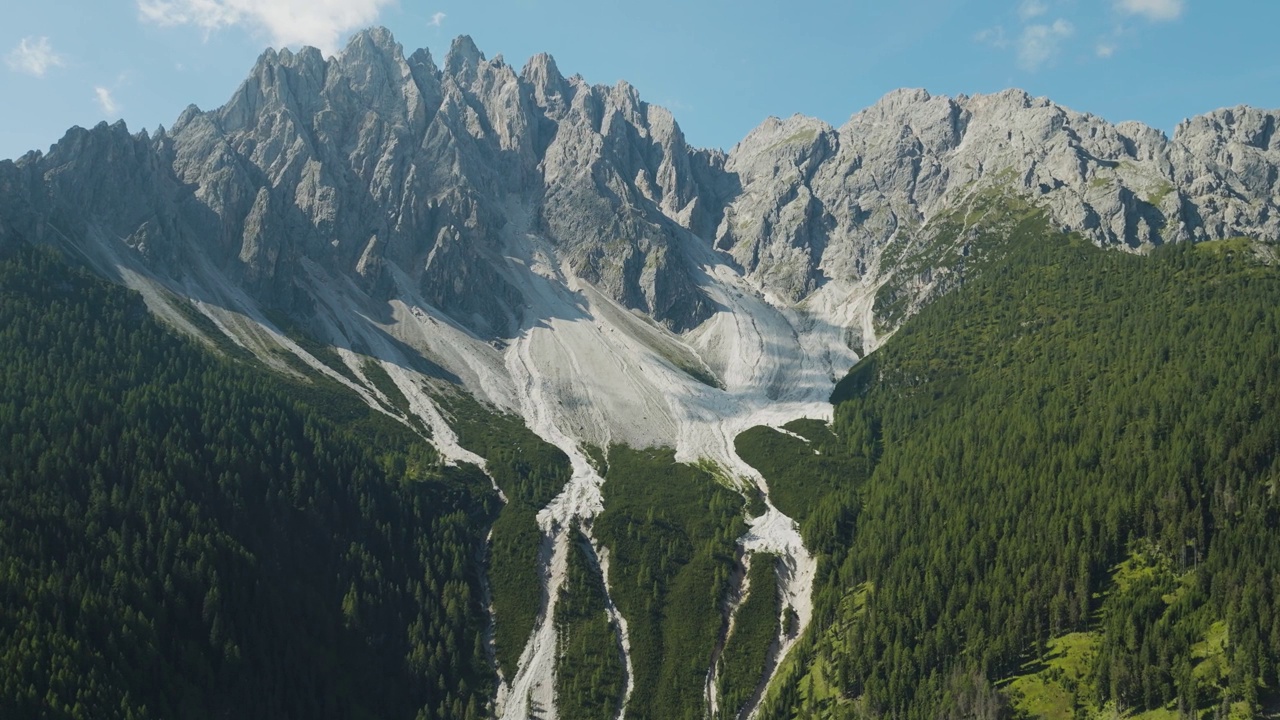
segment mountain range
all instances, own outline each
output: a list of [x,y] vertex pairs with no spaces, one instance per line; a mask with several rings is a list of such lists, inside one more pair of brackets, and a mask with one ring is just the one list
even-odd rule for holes
[[1276,235],[1280,189],[1277,114],[1241,106],[1186,120],[1170,138],[1138,123],[1112,124],[1013,89],[990,96],[935,97],[920,89],[893,92],[837,129],[811,117],[769,118],[727,153],[689,147],[670,111],[644,102],[627,82],[606,88],[563,76],[550,56],[536,55],[519,72],[500,56],[489,61],[466,36],[457,39],[439,66],[425,49],[406,56],[384,28],[359,32],[341,53],[327,60],[315,49],[267,51],[226,105],[209,113],[190,106],[168,130],[129,135],[123,124],[72,130],[46,154],[33,153],[0,167],[4,191],[4,236],[90,238],[110,244],[160,278],[194,286],[231,281],[262,306],[306,312],[308,262],[331,277],[348,279],[377,302],[394,296],[397,271],[428,301],[480,337],[509,337],[520,325],[528,302],[504,244],[545,244],[564,267],[623,307],[641,312],[677,334],[700,326],[717,308],[702,287],[701,265],[723,264],[784,304],[888,282],[900,268],[885,259],[886,248],[924,244],[940,222],[989,188],[1016,192],[1048,210],[1055,225],[1101,244],[1140,250],[1170,242]]
[[[592,526],[609,508],[605,457],[616,447],[673,449],[676,463],[706,463],[756,506],[737,545],[742,556],[778,558],[779,608],[795,621],[778,625],[761,687],[741,713],[754,713],[772,677],[815,618],[813,588],[820,564],[791,507],[779,507],[757,465],[744,462],[734,441],[748,428],[834,418],[829,398],[838,380],[928,304],[965,283],[1031,217],[1048,230],[1122,253],[1149,254],[1166,245],[1252,238],[1261,257],[1280,236],[1280,112],[1236,107],[1185,120],[1172,135],[1135,123],[1112,124],[1017,90],[950,98],[910,89],[891,93],[838,128],[811,117],[769,118],[728,152],[690,147],[670,111],[643,101],[631,85],[600,86],[563,74],[549,55],[536,55],[519,70],[460,36],[439,63],[424,48],[407,55],[386,29],[360,31],[331,59],[314,49],[266,51],[226,105],[210,111],[189,106],[170,127],[131,135],[123,123],[73,129],[48,151],[0,163],[0,246],[53,245],[102,276],[140,292],[154,316],[218,352],[244,355],[288,377],[335,382],[430,442],[448,464],[492,465],[460,428],[460,391],[497,415],[517,416],[539,440],[563,452],[569,475],[561,492],[534,510],[543,545],[540,611],[524,646],[497,650],[501,677],[496,706],[504,718],[555,706],[556,607],[579,534],[605,586],[604,599],[622,648],[627,699],[638,682],[625,616],[610,588],[609,548]],[[702,692],[713,714],[721,689],[713,661]]]

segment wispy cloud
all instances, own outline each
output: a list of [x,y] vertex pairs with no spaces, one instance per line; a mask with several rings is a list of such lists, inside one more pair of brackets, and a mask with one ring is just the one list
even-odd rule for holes
[[211,31],[234,26],[243,27],[253,32],[265,33],[275,45],[313,45],[330,55],[336,50],[343,35],[352,30],[374,23],[385,6],[392,4],[396,0],[136,0],[140,19],[163,26],[192,25]]
[[102,86],[96,86],[94,89],[96,99],[104,115],[112,117],[118,116],[120,108],[113,96],[111,90]]
[[1000,49],[1008,47],[1008,42],[1003,25],[998,25],[980,31],[974,35],[974,40],[979,43],[989,45],[995,48]]
[[22,38],[16,47],[7,54],[6,62],[10,69],[16,72],[20,72],[40,78],[51,68],[65,65],[65,59],[54,51],[48,37],[37,37],[32,36]]
[[1014,5],[1016,19],[1012,28],[1007,30],[1005,25],[996,25],[975,34],[974,41],[1001,50],[1012,48],[1018,68],[1027,72],[1035,72],[1053,61],[1060,53],[1065,42],[1075,34],[1075,26],[1059,12],[1072,7],[1075,0],[1018,0]]
[[[1008,0],[1006,23],[983,30],[974,35],[974,41],[999,49],[1013,48],[1017,66],[1025,72],[1036,72],[1054,61],[1072,41],[1077,29],[1069,18],[1074,19],[1080,14],[1077,0]],[[1099,32],[1091,37],[1094,57],[1105,61],[1124,51],[1127,37],[1137,28],[1125,26],[1142,25],[1131,20],[1136,18],[1152,22],[1166,22],[1179,19],[1185,13],[1189,0],[1109,0],[1113,11],[1111,32]],[[1081,53],[1089,52],[1082,47]]]
[[1141,16],[1152,21],[1170,21],[1178,19],[1183,13],[1185,9],[1185,0],[1115,0],[1117,9],[1126,14]]
[[1050,24],[1036,24],[1025,26],[1018,40],[1018,66],[1029,72],[1035,72],[1058,54],[1062,41],[1074,35],[1074,25],[1063,19],[1058,19]]
[[1169,22],[1179,19],[1186,10],[1187,0],[1112,0],[1114,10],[1121,17],[1116,17],[1112,31],[1098,39],[1094,49],[1096,57],[1105,60],[1113,57],[1131,43],[1135,34],[1141,31],[1142,23],[1126,22],[1128,18],[1136,17],[1151,22]]
[[1025,21],[1047,14],[1049,10],[1049,3],[1045,0],[1022,0],[1018,8],[1018,14],[1021,19]]
[[446,13],[437,11],[432,15],[429,22],[429,26],[438,28],[442,26],[443,22],[447,17]]

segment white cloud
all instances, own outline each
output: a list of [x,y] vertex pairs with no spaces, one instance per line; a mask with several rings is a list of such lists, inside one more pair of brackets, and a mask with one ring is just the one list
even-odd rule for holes
[[1097,57],[1104,59],[1109,59],[1114,55],[1117,49],[1116,45],[1114,43],[1106,42],[1099,42],[1096,46],[1095,50]]
[[37,77],[43,77],[50,68],[64,66],[65,62],[64,58],[53,50],[48,37],[36,37],[32,36],[21,39],[19,43],[6,57],[6,62],[11,70],[28,74]]
[[1153,21],[1170,21],[1179,18],[1185,9],[1185,0],[1116,0],[1116,6],[1120,11],[1132,15],[1139,15]]
[[241,26],[255,32],[265,32],[275,45],[287,46],[303,44],[316,46],[327,54],[335,52],[342,36],[349,31],[372,24],[376,21],[383,7],[392,4],[396,0],[136,0],[140,19],[163,26],[192,25],[211,31],[233,26]]
[[1045,14],[1049,11],[1049,6],[1047,0],[1023,0],[1019,6],[1018,13],[1020,18],[1025,21],[1038,17]]
[[441,27],[443,22],[447,16],[445,12],[436,12],[430,17],[429,26],[434,27]]
[[94,89],[97,101],[103,113],[108,116],[117,116],[119,113],[119,106],[113,97],[109,89],[101,86],[96,86]]
[[1057,55],[1061,41],[1073,35],[1075,26],[1063,19],[1057,19],[1051,24],[1036,24],[1025,27],[1018,41],[1018,66],[1029,72],[1034,72]]
[[997,25],[997,26],[983,30],[975,34],[974,40],[979,43],[988,45],[1000,49],[1007,47],[1008,43],[1003,26]]

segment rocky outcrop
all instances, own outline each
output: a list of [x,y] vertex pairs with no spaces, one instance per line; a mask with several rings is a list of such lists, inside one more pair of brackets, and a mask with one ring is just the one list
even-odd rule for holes
[[716,311],[702,280],[707,262],[728,262],[781,302],[796,303],[832,281],[878,284],[900,269],[903,254],[885,249],[930,234],[931,227],[991,188],[1014,193],[1046,211],[1054,223],[1103,244],[1141,250],[1158,244],[1246,235],[1274,241],[1280,233],[1280,141],[1276,113],[1235,107],[1180,124],[1173,138],[1135,123],[1112,124],[1015,90],[984,96],[936,97],[922,90],[898,90],[837,128],[811,118],[768,119],[728,153],[690,148],[669,111],[643,102],[631,85],[593,86],[576,76],[566,78],[548,55],[535,56],[519,71],[460,36],[438,66],[426,49],[406,56],[387,30],[371,29],[355,35],[342,53],[326,61],[316,49],[266,51],[226,105],[210,112],[189,107],[168,131],[130,135],[121,124],[73,130],[49,152],[0,163],[0,236],[71,243],[90,236],[117,243],[156,275],[180,280],[193,268],[213,268],[265,306],[305,314],[316,278],[350,283],[375,301],[387,298],[406,276],[419,295],[480,336],[499,338],[516,331],[531,310],[518,276],[535,256],[677,332],[695,328]]
[[1119,245],[1138,250],[1167,242],[1197,241],[1244,235],[1273,241],[1280,237],[1276,113],[1243,108],[1220,111],[1183,123],[1171,141],[1160,132],[1133,122],[1114,125],[1016,90],[985,96],[935,97],[922,90],[895,91],[836,130],[810,117],[767,121],[731,151],[726,168],[739,176],[743,193],[731,201],[715,241],[762,281],[790,298],[803,297],[826,277],[862,279],[893,270],[879,265],[880,252],[896,235],[917,233],[989,187],[1012,190],[1044,208],[1062,230],[1078,232],[1103,245]]
[[713,225],[697,202],[709,154],[689,149],[669,112],[642,102],[631,86],[591,87],[579,78],[565,79],[548,56],[535,57],[520,74],[499,57],[489,61],[466,36],[457,39],[439,68],[425,49],[406,57],[386,29],[373,29],[356,34],[342,53],[327,61],[315,49],[267,51],[226,105],[209,113],[190,107],[167,132],[129,136],[122,125],[72,131],[47,155],[31,154],[0,170],[5,186],[4,229],[41,239],[49,218],[60,218],[71,237],[99,231],[124,239],[156,274],[178,276],[194,254],[236,280],[266,305],[294,311],[308,263],[354,282],[375,297],[387,291],[389,269],[410,275],[421,295],[482,336],[502,336],[515,328],[526,304],[510,281],[509,246],[538,234],[575,271],[615,299],[677,330],[695,326],[712,312],[686,259],[691,227]]

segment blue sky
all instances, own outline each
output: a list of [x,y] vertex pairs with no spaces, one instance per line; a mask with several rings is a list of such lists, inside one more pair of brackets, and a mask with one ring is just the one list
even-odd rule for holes
[[407,50],[427,46],[439,61],[454,36],[469,33],[489,58],[500,53],[517,68],[536,52],[551,52],[565,74],[580,74],[593,83],[632,82],[647,101],[671,107],[691,144],[729,148],[768,115],[812,114],[836,125],[896,87],[923,87],[936,94],[978,93],[1018,87],[1112,121],[1138,120],[1170,132],[1181,119],[1228,105],[1280,106],[1280,63],[1275,46],[1280,4],[1274,0],[795,0],[491,0],[44,0],[40,3],[0,0],[0,98],[0,159],[48,147],[70,127],[123,118],[134,131],[171,123],[189,102],[210,109],[226,101],[265,46],[315,44],[329,53],[339,50],[352,31],[374,23],[388,26]]

